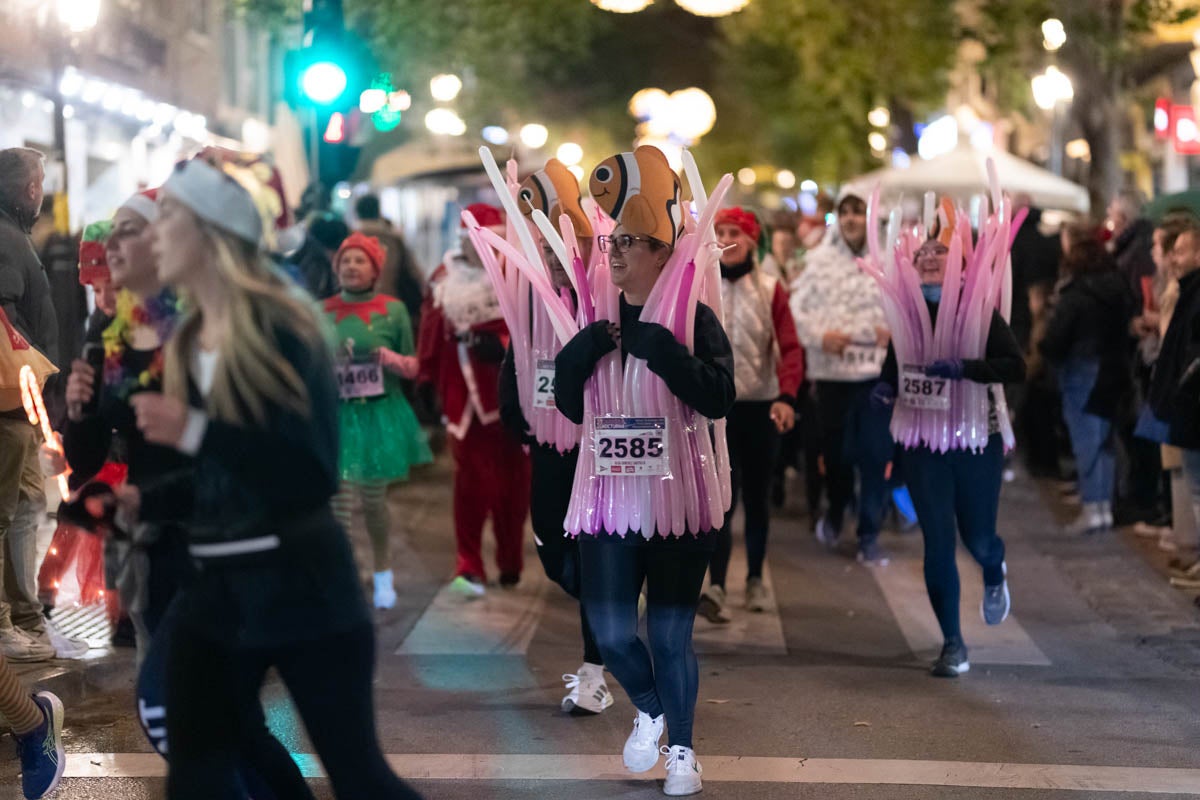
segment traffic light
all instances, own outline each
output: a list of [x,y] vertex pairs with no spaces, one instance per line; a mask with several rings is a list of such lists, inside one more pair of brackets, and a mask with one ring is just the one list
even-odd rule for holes
[[305,15],[305,42],[302,47],[285,54],[285,100],[295,108],[309,107],[330,111],[345,110],[356,103],[359,95],[374,74],[369,54],[363,42],[345,29],[340,0],[314,0],[312,10]]

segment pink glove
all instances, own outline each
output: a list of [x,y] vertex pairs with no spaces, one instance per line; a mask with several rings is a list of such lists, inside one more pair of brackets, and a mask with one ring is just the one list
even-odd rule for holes
[[380,362],[383,368],[406,379],[414,379],[418,371],[418,359],[414,356],[405,356],[383,347],[379,347],[378,351]]

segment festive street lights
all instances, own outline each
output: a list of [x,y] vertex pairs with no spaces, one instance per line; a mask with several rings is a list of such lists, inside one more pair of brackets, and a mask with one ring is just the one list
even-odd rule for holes
[[1051,65],[1042,73],[1032,79],[1031,84],[1035,103],[1041,109],[1052,112],[1052,128],[1050,161],[1051,169],[1055,174],[1061,175],[1063,166],[1062,130],[1064,121],[1064,110],[1073,98],[1073,86],[1069,77],[1055,66]]

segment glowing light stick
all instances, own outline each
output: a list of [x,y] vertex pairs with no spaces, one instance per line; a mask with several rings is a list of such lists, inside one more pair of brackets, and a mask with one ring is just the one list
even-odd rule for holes
[[[35,426],[40,425],[46,445],[59,455],[63,455],[63,450],[50,424],[40,387],[32,368],[24,364],[19,371],[19,380],[23,405],[30,423]],[[65,499],[70,495],[67,479],[69,469],[56,476],[61,497]]]

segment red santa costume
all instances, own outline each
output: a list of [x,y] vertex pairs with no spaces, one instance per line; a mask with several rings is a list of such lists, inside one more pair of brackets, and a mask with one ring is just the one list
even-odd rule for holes
[[[529,505],[529,462],[521,445],[500,422],[498,385],[501,363],[510,338],[498,302],[485,271],[461,250],[451,250],[431,277],[430,286],[422,308],[417,353],[419,361],[418,381],[432,383],[440,398],[455,464],[453,498],[457,557],[455,587],[469,595],[480,595],[486,575],[482,557],[482,529],[490,514],[497,545],[497,562],[501,585],[516,585],[523,565],[522,538]],[[475,203],[467,208],[483,226],[504,228],[500,209]],[[464,238],[462,249],[472,245]]]

